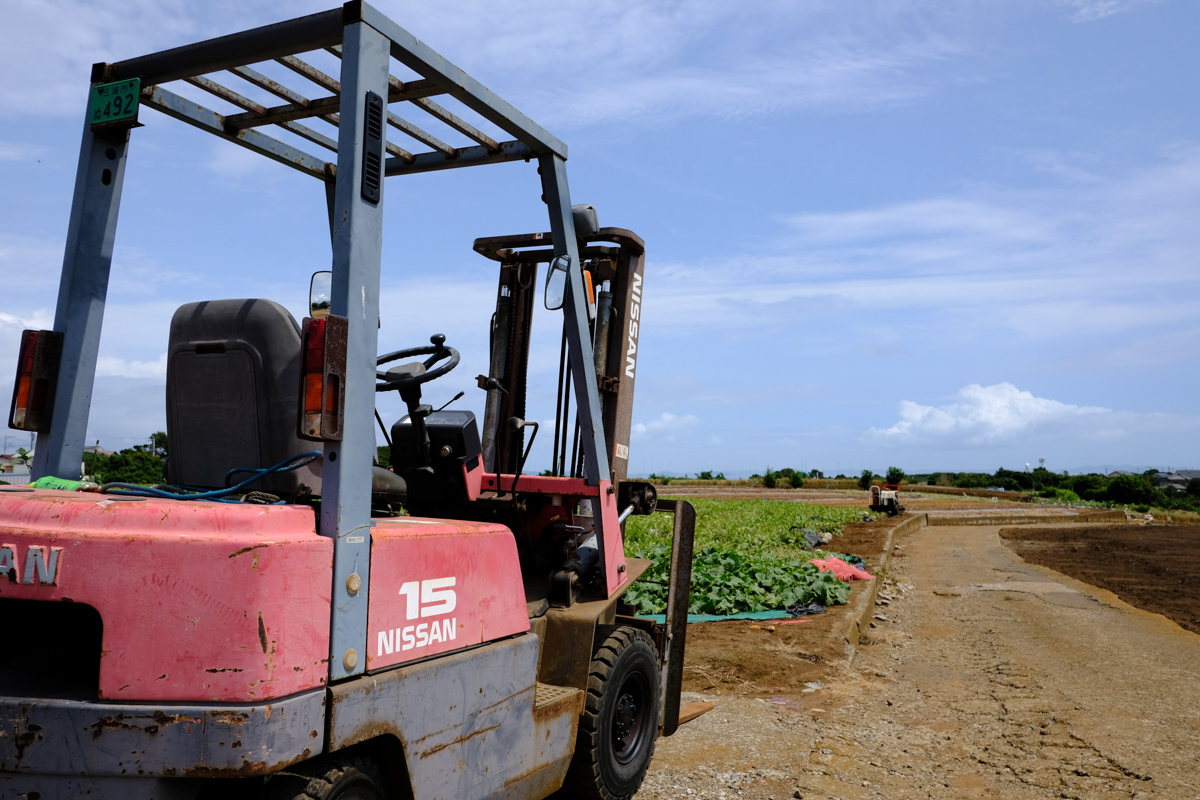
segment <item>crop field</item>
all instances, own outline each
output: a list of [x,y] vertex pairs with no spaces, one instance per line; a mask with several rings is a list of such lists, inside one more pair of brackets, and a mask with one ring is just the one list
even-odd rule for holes
[[[804,528],[835,535],[827,551],[840,553],[837,537],[848,523],[862,521],[865,513],[860,508],[828,507],[809,503],[757,499],[735,500],[692,498],[697,520],[690,612],[719,615],[780,609],[797,602],[831,605],[846,602],[851,587],[807,562],[827,554],[809,549],[803,538]],[[648,558],[655,564],[626,596],[640,613],[660,613],[665,606],[673,519],[664,514],[630,518],[626,530],[626,551],[634,557]]]

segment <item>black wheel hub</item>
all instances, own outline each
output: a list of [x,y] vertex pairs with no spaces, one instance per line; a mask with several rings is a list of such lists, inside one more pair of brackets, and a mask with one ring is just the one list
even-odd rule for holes
[[644,734],[643,723],[645,712],[645,688],[639,680],[631,679],[623,686],[614,708],[612,729],[613,735],[613,752],[619,762],[627,763],[637,756]]

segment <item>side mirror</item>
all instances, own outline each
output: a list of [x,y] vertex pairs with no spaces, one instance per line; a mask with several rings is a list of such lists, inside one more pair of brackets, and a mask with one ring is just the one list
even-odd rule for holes
[[544,302],[547,310],[556,310],[561,309],[564,303],[568,272],[570,265],[570,257],[566,255],[558,255],[551,261],[546,280]]
[[330,314],[332,287],[332,271],[321,271],[313,274],[311,279],[310,286],[309,315],[315,319],[325,318]]

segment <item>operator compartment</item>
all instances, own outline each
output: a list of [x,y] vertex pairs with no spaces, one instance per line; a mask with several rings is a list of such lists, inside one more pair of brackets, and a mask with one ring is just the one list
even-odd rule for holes
[[82,492],[0,489],[0,618],[22,631],[0,654],[0,695],[84,700],[259,702],[323,686],[328,676],[332,541],[317,535],[312,508],[138,498]]

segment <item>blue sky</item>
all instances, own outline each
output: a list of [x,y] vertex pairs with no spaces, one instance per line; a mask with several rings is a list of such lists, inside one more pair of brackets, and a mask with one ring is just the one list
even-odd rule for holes
[[[1200,386],[1200,118],[1194,102],[1200,70],[1200,4],[1185,1],[1079,0],[812,2],[538,2],[508,6],[483,2],[376,3],[380,9],[569,143],[572,200],[596,204],[602,224],[632,228],[647,241],[646,297],[631,462],[632,472],[760,471],[769,465],[849,473],[897,465],[909,471],[1018,468],[1043,456],[1051,469],[1200,466]],[[327,267],[330,251],[319,183],[146,109],[132,139],[89,437],[115,449],[165,427],[163,388],[168,322],[178,304],[217,297],[267,296],[302,314],[310,272]],[[20,329],[51,324],[91,62],[121,59],[321,9],[326,4],[142,0],[113,4],[8,0],[1,11],[8,29],[25,32],[0,52],[4,81],[0,99],[0,377],[0,396],[9,397]],[[464,352],[464,364],[426,391],[432,402],[468,391],[460,406],[482,411],[473,376],[483,371],[495,272],[469,245],[475,237],[547,229],[535,170],[521,163],[394,179],[387,184],[381,351],[417,344],[439,331]],[[536,320],[529,417],[552,420],[558,328],[544,312]],[[531,460],[549,463],[548,433]],[[401,408],[389,397],[379,407],[388,420]]]

